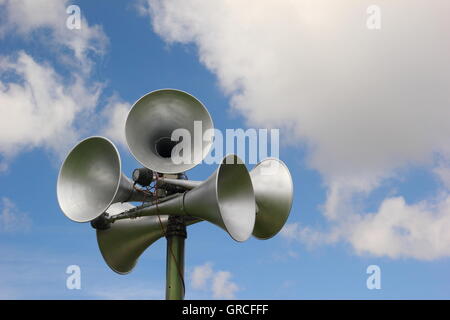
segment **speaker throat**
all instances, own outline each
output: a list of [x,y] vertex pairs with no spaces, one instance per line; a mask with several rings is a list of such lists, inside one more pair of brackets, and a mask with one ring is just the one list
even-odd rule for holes
[[173,148],[182,140],[177,141],[173,141],[170,137],[162,137],[156,141],[155,144],[155,150],[156,154],[163,158],[171,158]]

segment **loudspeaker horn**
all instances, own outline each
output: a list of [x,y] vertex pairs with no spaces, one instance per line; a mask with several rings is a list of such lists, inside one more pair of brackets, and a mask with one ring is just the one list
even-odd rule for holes
[[[165,235],[163,231],[167,229],[168,215],[163,215],[158,218],[157,216],[148,216],[132,219],[120,220],[110,225],[109,229],[103,230],[96,230],[97,241],[99,248],[104,260],[111,269],[117,273],[122,274],[126,274],[132,271],[142,253],[150,246]],[[117,203],[110,206],[107,212],[108,216],[114,215],[133,208],[132,204],[124,203]],[[186,219],[186,225],[191,225],[202,220],[194,219]]]
[[255,222],[255,212],[256,208],[253,188],[249,172],[238,156],[234,155],[229,155],[224,158],[216,171],[206,180],[193,189],[184,193],[180,196],[149,207],[141,208],[135,211],[126,213],[112,217],[112,222],[121,219],[133,218],[141,216],[151,216],[164,214],[171,215],[186,215],[202,219],[210,222],[222,228],[229,233],[234,240],[241,242],[246,240],[251,236]]
[[133,183],[121,172],[121,161],[119,153],[114,144],[106,138],[98,136],[94,136],[86,139],[78,143],[69,153],[63,163],[60,170],[57,183],[57,196],[60,207],[63,213],[70,219],[77,222],[87,222],[96,218],[105,212],[112,203],[134,201],[142,201],[147,197],[144,193],[133,188]]
[[[213,129],[213,123],[209,113],[202,103],[193,96],[183,91],[171,89],[162,89],[146,94],[133,105],[127,116],[125,128],[126,141],[133,156],[144,166],[154,171],[162,173],[178,173],[186,171],[200,163],[210,150],[212,143],[211,139],[203,140],[203,136],[206,130]],[[172,150],[179,141],[172,141],[172,132],[177,129],[187,129],[191,137],[190,150],[183,150],[190,153],[190,161],[180,161],[176,164],[172,159]],[[198,129],[194,126],[195,121],[200,121],[201,125]]]
[[[278,233],[284,225],[290,213],[293,199],[293,182],[288,168],[281,160],[273,158],[267,158],[256,165],[250,172],[251,179],[254,190],[257,209],[255,224],[253,234],[256,238],[263,239],[269,239]],[[163,183],[176,185],[188,189],[192,189],[202,184],[202,181],[182,180],[163,178]]]
[[293,198],[293,184],[290,172],[286,165],[281,160],[273,158],[269,158],[260,162],[251,170],[250,174],[255,194],[257,209],[256,219],[253,234],[256,238],[263,239],[269,239],[278,233],[282,228],[287,220],[291,210]]

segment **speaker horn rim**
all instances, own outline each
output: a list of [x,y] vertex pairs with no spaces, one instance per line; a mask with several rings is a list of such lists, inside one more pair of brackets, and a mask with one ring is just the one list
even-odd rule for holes
[[[98,135],[94,135],[86,138],[78,142],[75,146],[71,148],[64,160],[60,168],[58,175],[57,183],[56,187],[58,204],[62,212],[66,217],[72,221],[79,223],[84,223],[89,222],[98,217],[110,207],[114,200],[114,196],[117,195],[118,191],[120,187],[120,181],[122,173],[122,164],[120,154],[117,148],[113,142],[109,139],[103,136]],[[60,183],[63,169],[66,161],[73,151],[83,143],[87,141],[94,139],[98,139],[103,140],[108,143],[113,147],[112,149],[114,150],[117,157],[119,170],[118,171],[118,176],[117,183],[114,189],[114,195],[106,208],[99,214],[95,217],[89,220],[79,219],[74,218],[69,216],[62,207],[60,199],[62,197],[60,189]]]
[[214,122],[208,110],[201,100],[192,94],[186,91],[178,89],[166,87],[166,88],[157,89],[149,92],[143,95],[133,103],[130,109],[128,110],[125,122],[125,129],[124,127],[125,135],[125,140],[129,151],[136,160],[143,166],[147,168],[160,173],[171,174],[175,174],[187,171],[193,168],[202,162],[211,150],[213,143],[210,143],[208,149],[204,151],[204,156],[202,155],[201,161],[197,163],[193,163],[191,167],[184,169],[181,171],[177,171],[171,170],[170,172],[166,170],[164,172],[160,171],[155,168],[151,168],[137,157],[130,146],[127,136],[127,124],[130,114],[133,110],[137,103],[147,96],[158,92],[165,91],[173,91],[182,93],[187,95],[198,101],[201,106],[208,116],[211,123],[211,128],[214,129]]
[[[282,227],[271,234],[263,237],[255,235],[253,232],[252,235],[256,238],[260,240],[265,240],[269,239],[273,237],[277,234],[279,233],[286,223],[290,215],[292,209],[293,203],[294,191],[294,187],[293,183],[292,176],[288,167],[287,166],[281,159],[273,157],[268,157],[258,162],[250,172],[251,176],[251,172],[255,170],[255,169],[266,161],[275,161],[282,165],[284,169],[284,172],[289,176],[290,192],[289,197],[290,195],[290,201],[289,210],[286,211],[286,213],[283,218],[283,222]],[[256,216],[256,221],[257,219],[257,214]]]
[[[100,252],[104,261],[111,270],[118,274],[122,275],[126,275],[132,272],[137,264],[139,257],[134,261],[132,267],[127,271],[120,271],[115,268],[110,262],[109,258],[110,258],[105,251],[104,247],[100,245],[100,243],[99,239],[100,235],[99,233],[103,232],[103,230],[96,230],[96,238],[99,249]],[[135,206],[128,203],[116,203],[112,205],[117,205],[117,209],[115,208],[109,208],[106,212],[109,216],[120,213],[118,209],[121,206],[123,210],[121,211],[123,211],[134,208]],[[109,209],[113,209],[112,211],[118,211],[116,212],[108,212]],[[142,217],[141,218],[137,218],[137,219],[141,219]]]
[[255,194],[253,185],[251,179],[250,172],[240,157],[236,154],[230,153],[225,156],[220,164],[216,174],[215,181],[216,188],[215,193],[217,204],[219,209],[220,217],[225,227],[226,232],[230,235],[232,239],[238,242],[243,242],[249,239],[252,235],[252,234],[256,220],[256,209],[249,211],[251,212],[250,223],[251,228],[246,236],[242,236],[236,228],[235,222],[230,221],[230,216],[229,214],[230,210],[226,207],[226,203],[223,202],[222,197],[223,190],[220,190],[220,180],[223,174],[222,171],[226,170],[227,162],[229,158],[233,158],[233,161],[237,161],[232,165],[239,165],[246,177],[249,183],[247,187],[250,187],[251,190],[249,190],[253,199],[250,203],[252,203],[256,207]]

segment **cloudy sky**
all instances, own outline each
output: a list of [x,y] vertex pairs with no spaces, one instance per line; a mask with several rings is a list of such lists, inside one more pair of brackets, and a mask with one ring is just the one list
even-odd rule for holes
[[[164,299],[165,273],[165,241],[161,240],[144,253],[133,273],[123,276],[113,273],[102,260],[91,226],[71,222],[60,212],[55,193],[58,169],[67,151],[80,139],[99,134],[113,139],[118,144],[127,176],[139,165],[124,145],[123,124],[131,104],[147,92],[161,88],[176,88],[192,93],[207,106],[219,131],[231,128],[280,128],[280,156],[291,169],[295,190],[292,213],[282,233],[267,241],[252,239],[244,243],[234,242],[224,231],[206,222],[188,228],[186,259],[187,298],[209,299],[410,298],[450,298],[450,98],[450,2],[443,0],[358,1],[354,0],[239,0],[146,0],[122,1],[0,0],[0,298],[57,298],[68,299],[125,298]],[[73,264],[81,267],[81,290],[66,289],[66,268]],[[381,290],[368,290],[366,269],[373,264],[381,268]],[[68,6],[77,4],[81,10],[81,29],[67,28]],[[188,172],[190,179],[206,179],[217,166],[203,164]]]

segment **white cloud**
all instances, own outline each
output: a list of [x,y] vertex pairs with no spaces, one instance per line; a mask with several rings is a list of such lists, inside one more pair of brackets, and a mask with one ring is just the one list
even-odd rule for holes
[[232,276],[231,272],[219,270],[220,271],[214,271],[212,263],[208,262],[202,265],[194,267],[190,277],[191,280],[191,284],[194,289],[201,290],[211,291],[213,298],[222,299],[234,299],[236,298],[235,294],[240,288],[235,282],[231,281]]
[[447,145],[447,139],[450,135],[448,99],[450,95],[447,89],[450,82],[450,24],[445,13],[450,7],[448,3],[430,6],[422,1],[398,1],[381,6],[384,16],[382,31],[369,31],[365,25],[367,2],[321,0],[317,1],[260,1],[256,7],[249,1],[164,1],[150,0],[154,29],[168,42],[197,43],[201,61],[217,75],[223,89],[231,96],[233,107],[243,113],[249,122],[258,125],[284,126],[289,122],[297,135],[308,141],[311,147],[311,165],[318,169],[329,179],[345,176],[354,178],[354,183],[364,185],[391,169],[410,161],[425,161],[431,152]]
[[9,198],[3,197],[0,202],[1,206],[0,217],[0,233],[5,233],[24,232],[29,230],[31,226],[31,221],[30,217],[26,214],[18,210],[16,206]]
[[376,213],[370,214],[360,217],[353,224],[349,224],[346,236],[357,252],[363,253],[367,252],[377,256],[385,255],[392,258],[409,257],[426,260],[434,259],[450,255],[450,235],[448,231],[450,227],[450,196],[447,196],[435,203],[426,201],[411,205],[407,204],[402,197],[390,198],[385,199]]
[[121,144],[123,146],[127,146],[125,135],[125,126],[126,118],[131,107],[129,103],[121,101],[118,97],[113,97],[109,102],[102,112],[104,121],[102,132],[100,133],[110,138],[117,143]]
[[[60,159],[82,136],[104,132],[112,134],[112,138],[123,142],[121,135],[123,130],[119,130],[121,111],[127,105],[115,95],[110,100],[111,104],[106,107],[113,113],[96,114],[104,84],[94,82],[91,78],[91,69],[96,59],[105,53],[109,41],[99,25],[89,25],[81,8],[82,21],[80,30],[67,28],[66,20],[69,16],[66,11],[70,1],[50,0],[31,1],[27,0],[0,0],[0,37],[14,37],[36,46],[45,46],[42,52],[46,58],[36,58],[24,50],[0,57],[0,111],[2,115],[0,119],[0,171],[7,170],[9,162],[16,156],[22,152],[36,148],[44,148],[57,154]],[[106,122],[114,128],[104,128],[101,122]]]
[[282,236],[289,240],[298,238],[297,237],[297,236],[299,225],[298,223],[286,223],[282,229],[281,228],[280,235]]
[[206,287],[207,282],[212,278],[213,274],[212,264],[210,263],[205,263],[204,265],[196,266],[193,270],[191,276],[191,283],[193,288],[196,289],[205,289]]
[[71,1],[51,0],[1,0],[0,4],[2,11],[3,22],[0,27],[0,34],[6,35],[12,33],[32,40],[37,34],[36,32],[43,29],[50,31],[50,37],[43,40],[58,53],[62,52],[61,46],[69,49],[76,59],[71,59],[66,55],[60,56],[64,63],[75,66],[78,65],[82,71],[88,73],[92,66],[92,61],[87,55],[91,53],[98,54],[103,54],[107,46],[108,40],[100,26],[96,25],[90,26],[85,18],[81,6],[81,29],[69,29],[66,25],[66,21],[69,16],[66,11]]
[[36,62],[31,56],[24,52],[19,52],[16,57],[0,57],[0,78],[5,79],[15,79],[10,81],[0,81],[0,112],[2,116],[0,120],[0,153],[6,161],[13,157],[23,150],[39,147],[43,147],[58,153],[65,152],[71,144],[73,144],[88,121],[77,122],[83,119],[87,120],[97,103],[101,88],[99,85],[88,87],[82,77],[75,76],[73,80],[64,80],[49,64]]
[[147,16],[149,8],[147,0],[137,0],[133,3],[133,7],[136,12],[141,16]]
[[[308,246],[309,247],[313,247],[319,244],[331,243],[334,239],[328,234],[325,234],[318,231],[307,226],[302,226],[298,223],[287,223],[280,232],[280,236],[290,241],[298,241]],[[294,257],[296,256],[292,253],[288,253],[289,256]]]
[[431,260],[443,257],[450,256],[450,235],[447,230],[450,226],[450,195],[443,193],[434,198],[408,205],[403,197],[391,197],[384,199],[376,212],[368,213],[362,215],[354,212],[350,212],[342,216],[340,221],[335,221],[329,231],[319,231],[294,223],[288,224],[281,230],[281,236],[292,241],[297,241],[310,247],[314,247],[318,245],[329,244],[342,240],[351,244],[357,254],[368,254],[374,256],[387,256],[391,258],[413,258],[423,260]]
[[233,276],[230,272],[226,271],[218,271],[215,275],[213,279],[212,290],[214,298],[235,299],[235,292],[239,290],[239,287],[233,282],[229,279]]
[[[449,157],[450,125],[450,24],[447,14],[450,9],[449,1],[436,1],[431,5],[420,0],[403,0],[380,3],[382,13],[381,30],[373,31],[366,28],[367,10],[372,1],[296,0],[275,1],[261,0],[256,7],[252,1],[148,0],[153,29],[167,42],[193,43],[197,46],[200,61],[217,76],[220,86],[230,98],[233,109],[239,111],[252,126],[277,126],[288,128],[293,142],[300,140],[308,145],[309,165],[320,172],[328,188],[327,200],[323,207],[333,232],[320,239],[322,233],[308,229],[313,238],[327,243],[343,237],[335,235],[351,226],[365,231],[369,225],[373,233],[382,233],[386,225],[390,225],[387,209],[376,214],[377,220],[356,205],[355,199],[364,199],[387,178],[396,177],[399,169],[412,165],[428,166],[431,173],[435,155]],[[403,235],[408,244],[400,245],[394,254],[379,237],[368,242],[354,234],[344,238],[352,244],[357,252],[369,251],[379,255],[426,258],[426,253],[418,254],[416,250],[427,250],[415,240],[436,246],[432,249],[433,257],[450,256],[450,251],[443,250],[433,240],[434,235],[430,232],[422,233],[411,227],[409,233]],[[401,211],[434,226],[446,222],[428,210],[416,210],[414,205],[405,205]],[[388,206],[388,210],[397,210],[397,206]],[[389,203],[392,199],[386,198],[382,204]],[[394,216],[400,213],[390,212]]]
[[440,163],[437,164],[433,170],[433,172],[438,178],[443,185],[449,190],[450,190],[450,161],[441,160]]

